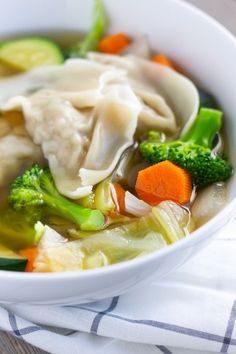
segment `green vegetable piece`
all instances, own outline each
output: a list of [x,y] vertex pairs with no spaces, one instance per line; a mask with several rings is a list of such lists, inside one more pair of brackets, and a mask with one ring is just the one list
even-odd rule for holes
[[164,201],[157,206],[152,209],[152,212],[155,217],[156,221],[159,222],[161,232],[164,236],[165,240],[170,244],[171,244],[186,236],[189,233],[194,230],[194,225],[191,219],[190,213],[186,209],[171,201]]
[[89,195],[82,198],[78,200],[78,203],[84,207],[92,209],[96,208],[95,207],[94,198],[95,200],[95,193],[93,192],[89,194]]
[[214,97],[211,95],[207,93],[202,89],[198,88],[199,95],[200,101],[200,107],[202,107],[216,109],[218,108],[218,105]]
[[157,143],[161,143],[161,136],[160,132],[156,131],[149,131],[148,135],[149,141],[152,141]]
[[22,71],[26,71],[34,68],[40,66],[55,64],[60,64],[64,62],[64,58],[61,50],[57,44],[50,40],[46,38],[30,37],[26,37],[28,38],[23,38],[11,40],[3,42],[0,46],[0,61],[15,69]]
[[[101,267],[129,260],[161,249],[186,236],[189,231],[189,214],[186,209],[172,202],[167,201],[160,204],[152,209],[150,213],[141,218],[133,219],[128,222],[121,225],[98,232],[81,238],[75,241],[63,242],[63,238],[47,226],[45,227],[43,235],[40,240],[39,255],[40,265],[36,261],[35,266],[36,272],[38,266],[42,272],[42,264],[44,267],[45,271],[64,271],[88,269]],[[51,247],[54,252],[49,252]],[[82,232],[78,232],[80,237]]]
[[25,269],[27,264],[27,259],[24,258],[18,255],[14,252],[6,247],[2,245],[0,245],[0,270],[15,271],[22,271],[22,273]]
[[199,114],[194,122],[190,128],[185,134],[181,136],[181,141],[184,142],[200,145],[204,147],[212,149],[213,141],[217,133],[220,129],[222,124],[222,119],[223,113],[217,110],[202,108]]
[[99,183],[96,187],[94,192],[93,192],[89,195],[80,199],[79,204],[84,206],[85,207],[93,209],[98,209],[104,213],[110,212],[115,210],[115,205],[112,197],[111,184],[111,177],[108,177],[108,178]]
[[8,209],[0,212],[0,243],[2,243],[8,247],[15,250],[26,247],[30,247],[36,244],[38,240],[35,232],[34,225],[37,219],[36,215],[30,212],[28,216],[10,209]]
[[108,22],[105,10],[103,4],[102,0],[94,0],[93,21],[92,27],[91,28],[87,35],[85,36],[83,40],[77,43],[73,46],[69,52],[69,56],[72,57],[86,57],[86,56],[89,51],[93,51],[97,49],[98,43],[105,33]]
[[222,112],[212,109],[202,108],[193,124],[187,132],[178,140],[165,143],[160,143],[153,140],[153,132],[151,138],[145,141],[140,144],[140,151],[145,160],[153,164],[163,161],[168,160],[173,162],[190,172],[194,184],[203,187],[218,182],[225,181],[231,177],[233,172],[231,165],[220,156],[215,154],[212,150],[213,141],[215,136],[221,127],[222,121]]
[[115,209],[115,205],[112,197],[111,186],[111,178],[108,178],[98,184],[95,191],[95,200],[94,198],[95,206],[96,208],[104,212],[105,213],[116,210]]
[[56,188],[49,168],[43,169],[36,164],[31,169],[26,171],[22,176],[16,178],[11,187],[9,199],[15,210],[26,210],[39,209],[46,205],[47,211],[53,215],[60,216],[73,222],[74,223],[79,225],[82,230],[98,230],[103,228],[105,221],[104,216],[101,211],[85,208],[77,204],[70,201],[59,194]]

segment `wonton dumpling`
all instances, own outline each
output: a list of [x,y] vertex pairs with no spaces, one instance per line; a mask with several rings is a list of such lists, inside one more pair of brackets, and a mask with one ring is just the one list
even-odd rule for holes
[[18,136],[16,135],[10,134],[0,138],[0,187],[6,184],[10,179],[15,178],[21,166],[26,164],[30,166],[32,162],[37,161],[41,159],[41,152],[39,147],[33,143],[29,137]]
[[8,108],[17,108],[21,107],[25,117],[27,130],[35,143],[41,145],[44,155],[47,159],[57,187],[62,194],[70,198],[80,198],[91,193],[93,185],[98,183],[105,178],[112,172],[124,150],[133,143],[133,138],[137,125],[138,116],[141,109],[140,103],[128,85],[114,85],[102,97],[94,110],[83,112],[76,110],[69,102],[57,97],[50,92],[42,90],[28,97],[19,96],[14,98],[8,102]]
[[40,68],[13,78],[0,80],[0,101],[4,110],[19,109],[23,111],[27,130],[35,144],[41,145],[44,155],[47,159],[57,187],[60,192],[67,197],[76,199],[87,195],[92,192],[92,187],[111,174],[125,149],[132,144],[136,129],[158,129],[165,132],[176,132],[178,127],[176,121],[176,117],[184,122],[195,117],[198,109],[199,100],[196,88],[188,79],[172,70],[145,60],[134,57],[122,57],[91,53],[88,59],[76,59],[67,61],[64,65],[58,65]]
[[168,130],[173,132],[177,129],[176,118],[180,121],[180,125],[184,126],[187,122],[187,126],[191,125],[197,114],[199,107],[199,97],[197,89],[189,79],[173,70],[162,65],[146,60],[132,56],[119,56],[96,53],[89,53],[88,59],[117,68],[122,69],[127,72],[128,81],[135,93],[141,100],[143,107],[139,119],[144,120],[146,125],[148,122],[149,128],[155,129]]
[[[26,127],[35,144],[41,145],[44,156],[48,159],[50,168],[57,186],[61,193],[70,197],[69,188],[77,189],[80,182],[78,175],[80,165],[84,158],[90,142],[89,136],[93,126],[93,115],[91,111],[81,113],[72,106],[71,103],[51,94],[46,90],[42,90],[29,97],[17,96],[10,100],[8,104],[10,108],[21,108],[24,114],[26,123]],[[90,193],[92,188],[90,187],[80,192],[86,195]]]
[[46,91],[40,91],[29,98],[21,96],[12,99],[11,104],[21,108],[25,116],[26,128],[35,143],[41,145],[45,157],[50,161],[51,156],[56,156],[59,164],[66,167],[69,173],[77,173],[78,161],[83,160],[89,145],[89,135],[93,126],[93,118],[90,111],[82,113],[73,107],[70,102],[54,95]]
[[138,116],[141,108],[138,100],[129,87],[124,85],[115,86],[101,99],[94,112],[95,126],[84,161],[81,163],[77,160],[78,174],[69,174],[67,168],[63,168],[58,162],[55,156],[49,161],[51,170],[54,176],[57,187],[62,194],[72,199],[77,199],[89,194],[92,190],[93,185],[98,183],[110,175],[118,162],[120,157],[127,147],[133,144],[133,138],[137,125]]
[[83,168],[80,169],[80,176],[83,184],[89,184],[94,185],[97,181],[101,181],[111,174],[119,160],[120,157],[127,147],[128,148],[133,142],[133,138],[137,125],[138,117],[141,109],[141,105],[129,86],[123,85],[116,85],[110,89],[98,103],[95,110],[96,123],[91,141],[90,146],[83,164]]
[[68,60],[62,65],[53,65],[41,68],[37,68],[31,71],[12,77],[8,77],[0,80],[0,88],[1,92],[0,97],[0,103],[3,104],[9,99],[17,95],[28,95],[42,89],[44,90],[53,91],[56,96],[70,101],[75,107],[80,108],[94,107],[99,99],[103,88],[110,82],[116,80],[120,81],[124,74],[122,70],[114,68],[109,68],[105,65],[82,59],[74,59],[72,60]]

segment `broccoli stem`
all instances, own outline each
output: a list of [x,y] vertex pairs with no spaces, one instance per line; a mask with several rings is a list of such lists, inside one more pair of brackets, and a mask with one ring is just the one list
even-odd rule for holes
[[25,171],[23,175],[16,178],[16,180],[12,183],[9,200],[15,210],[22,210],[31,211],[33,210],[37,212],[37,218],[41,213],[42,207],[46,207],[47,212],[53,215],[57,215],[69,220],[78,225],[79,225],[82,230],[99,230],[104,228],[105,220],[103,213],[99,210],[89,209],[70,201],[59,194],[54,183],[53,178],[49,169],[49,168],[42,169],[39,165],[34,164],[30,170]]
[[220,129],[222,124],[222,112],[217,110],[201,108],[199,113],[193,124],[190,128],[180,139],[182,142],[186,142],[195,144],[206,147],[212,149],[213,141],[217,133]]
[[44,198],[45,204],[47,204],[52,212],[55,211],[55,214],[64,218],[67,218],[76,224],[80,225],[81,230],[101,230],[105,223],[105,219],[103,213],[99,210],[94,210],[87,208],[83,207],[78,204],[71,202],[58,194],[55,197],[44,193]]

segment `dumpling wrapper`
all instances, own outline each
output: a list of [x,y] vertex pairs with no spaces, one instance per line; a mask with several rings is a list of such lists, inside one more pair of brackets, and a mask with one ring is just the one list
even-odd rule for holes
[[25,136],[18,136],[11,133],[0,138],[0,187],[4,186],[10,180],[16,177],[20,168],[25,165],[31,165],[33,161],[38,161],[42,159],[40,148],[33,143],[29,137]]
[[[23,111],[25,118],[27,130],[35,143],[41,145],[44,155],[47,159],[57,187],[62,194],[70,198],[76,199],[87,195],[92,191],[92,187],[111,174],[125,149],[132,144],[136,128],[156,129],[176,133],[177,127],[174,111],[181,122],[192,121],[197,113],[199,102],[197,90],[190,80],[168,68],[134,57],[122,57],[91,53],[88,60],[82,59],[69,60],[63,65],[36,69],[30,72],[11,78],[0,80],[0,101],[3,110],[19,109]],[[16,94],[22,95],[8,99]]]
[[197,114],[199,107],[199,94],[194,84],[188,78],[165,66],[133,56],[120,56],[103,54],[92,52],[88,54],[88,58],[94,62],[104,64],[113,67],[121,69],[127,72],[128,82],[135,93],[140,99],[142,103],[142,110],[140,114],[139,121],[143,121],[148,127],[153,129],[168,130],[172,132],[176,131],[177,127],[176,122],[176,118],[179,126],[185,130],[192,124]]
[[116,80],[120,81],[125,74],[123,71],[115,68],[109,68],[105,65],[82,59],[72,59],[67,61],[62,65],[52,65],[35,69],[28,72],[11,77],[8,77],[0,80],[0,88],[1,92],[0,97],[0,104],[4,105],[7,100],[15,96],[21,95],[28,96],[35,92],[42,90],[52,91],[55,96],[60,97],[71,102],[75,107],[80,108],[94,107],[101,96],[101,93],[105,86],[110,82]]
[[47,159],[57,187],[62,194],[72,199],[80,198],[91,193],[93,185],[97,184],[111,174],[119,160],[122,154],[133,142],[133,138],[137,125],[138,116],[141,110],[141,106],[138,100],[128,85],[114,85],[99,101],[95,109],[87,112],[81,112],[77,110],[68,102],[58,98],[46,91],[41,91],[29,97],[18,96],[9,101],[6,107],[10,109],[21,107],[25,117],[27,130],[32,137],[35,143],[41,145],[44,155]]
[[57,187],[61,193],[72,199],[76,199],[88,194],[88,191],[92,191],[92,186],[103,180],[111,174],[118,162],[122,154],[133,142],[133,138],[137,125],[138,117],[141,107],[136,97],[128,86],[122,85],[115,86],[101,99],[96,107],[94,114],[94,118],[96,123],[86,156],[79,171],[80,180],[75,178],[72,185],[70,176],[68,176],[66,169],[62,169],[54,164],[50,164]]
[[187,78],[171,69],[159,64],[132,56],[119,56],[95,53],[89,53],[88,60],[84,59],[73,59],[66,61],[64,65],[56,65],[35,69],[30,72],[1,80],[0,85],[1,92],[0,97],[0,102],[4,103],[9,98],[15,95],[23,94],[37,90],[41,88],[51,90],[58,96],[71,102],[76,108],[80,109],[90,107],[95,107],[104,90],[109,89],[109,83],[125,83],[130,85],[142,104],[142,110],[139,117],[139,122],[143,122],[150,129],[158,129],[173,132],[177,131],[176,116],[181,127],[188,121],[188,126],[191,125],[197,113],[199,106],[199,96],[196,88],[192,82]]

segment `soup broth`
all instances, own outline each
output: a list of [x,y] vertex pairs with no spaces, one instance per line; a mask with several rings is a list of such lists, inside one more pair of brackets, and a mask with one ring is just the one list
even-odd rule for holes
[[[0,102],[1,106],[0,127],[0,152],[2,156],[0,182],[0,259],[6,260],[1,269],[23,271],[48,272],[91,269],[135,258],[160,249],[189,235],[193,230],[209,220],[227,203],[227,188],[226,181],[232,174],[232,169],[222,154],[227,141],[221,131],[222,113],[210,95],[198,89],[190,79],[180,73],[173,62],[162,54],[150,50],[146,41],[119,34],[103,38],[95,47],[99,49],[99,53],[89,53],[92,49],[89,43],[91,35],[59,32],[46,34],[47,39],[18,35],[13,39],[6,39],[4,51],[0,49]],[[83,53],[88,48],[85,59],[76,58],[76,52]],[[9,249],[14,253],[15,263],[8,260]]]

